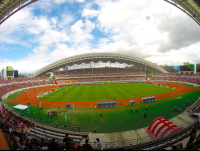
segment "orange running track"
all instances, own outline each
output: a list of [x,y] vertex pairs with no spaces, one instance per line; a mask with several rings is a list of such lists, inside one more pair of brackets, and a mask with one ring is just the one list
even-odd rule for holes
[[[17,104],[26,105],[30,102],[31,106],[37,106],[40,102],[40,100],[36,99],[35,96],[38,96],[40,91],[50,91],[60,86],[52,86],[50,87],[46,87],[28,90],[28,92],[27,93],[19,94],[16,99],[9,100],[8,102],[11,103]],[[66,106],[66,103],[70,103],[72,104],[74,103],[74,107],[77,108],[93,108],[98,105],[96,104],[99,102],[105,102],[114,101],[112,100],[94,101],[83,101],[75,102],[66,101],[66,102],[57,100],[59,101],[43,101],[42,103],[42,107],[63,108],[67,107]],[[157,100],[168,98],[187,93],[197,90],[197,88],[175,83],[166,83],[164,84],[171,88],[172,88],[176,87],[177,91],[161,94],[155,95]],[[142,98],[148,97],[152,97],[150,96],[142,96],[144,97],[131,98],[125,99],[115,100],[117,103],[117,105],[121,105],[121,100],[123,103],[123,105],[128,105],[130,104],[130,100],[135,100],[136,103],[140,103],[141,100],[142,102]],[[154,82],[158,84],[164,83],[162,82]]]

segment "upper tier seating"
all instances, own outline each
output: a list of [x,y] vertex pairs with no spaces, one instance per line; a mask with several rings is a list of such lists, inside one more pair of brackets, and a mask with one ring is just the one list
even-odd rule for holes
[[114,78],[97,78],[85,79],[81,79],[67,80],[58,80],[57,82],[58,84],[69,83],[73,83],[88,82],[94,82],[109,81],[135,81],[133,80],[137,81],[135,80],[140,80],[145,82],[147,80],[144,78],[116,78],[112,77]]
[[146,73],[146,71],[144,70],[133,69],[119,68],[90,68],[88,69],[81,69],[71,70],[65,71],[55,72],[55,76],[58,77],[64,76],[65,77],[74,77],[85,76],[92,75],[99,76],[104,75],[102,76],[107,75],[123,75],[121,74],[126,75],[145,75]]

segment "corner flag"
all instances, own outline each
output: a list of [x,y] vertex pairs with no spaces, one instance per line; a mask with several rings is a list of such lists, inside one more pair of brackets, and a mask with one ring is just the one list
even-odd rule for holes
[[65,112],[65,125],[67,122],[67,109]]
[[73,102],[72,109],[72,113],[74,113],[74,104]]
[[28,116],[30,113],[30,102],[28,105]]
[[43,101],[40,101],[39,108],[41,108],[41,105]]

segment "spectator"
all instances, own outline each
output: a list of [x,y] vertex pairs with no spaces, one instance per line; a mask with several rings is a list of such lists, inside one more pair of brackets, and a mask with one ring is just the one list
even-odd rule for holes
[[25,147],[22,141],[21,144],[19,147],[20,150],[25,150]]
[[66,136],[63,140],[63,144],[65,144],[66,148],[66,149],[70,149],[70,143],[71,139],[67,136],[69,135],[67,133]]
[[32,137],[29,135],[31,134],[28,134],[27,138],[29,142],[30,144],[32,140]]
[[82,150],[93,150],[93,147],[89,144],[88,143],[89,141],[87,140],[89,139],[85,140],[85,144],[82,146]]
[[187,146],[190,146],[193,142],[195,140],[196,134],[195,128],[193,128],[190,132],[190,140],[188,141]]
[[19,135],[20,140],[22,140],[23,132],[23,131],[22,129]]
[[42,137],[40,142],[39,144],[41,148],[42,147],[44,146],[44,139]]
[[70,146],[70,150],[78,150],[78,146],[75,145],[75,141],[73,139],[70,143],[71,145]]
[[98,150],[102,150],[102,143],[100,139],[98,138],[96,139],[97,143],[97,148]]
[[46,143],[45,143],[42,148],[42,150],[48,150],[49,149]]

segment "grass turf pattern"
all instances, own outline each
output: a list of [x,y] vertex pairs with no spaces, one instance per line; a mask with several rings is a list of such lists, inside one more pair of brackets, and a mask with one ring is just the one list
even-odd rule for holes
[[176,91],[175,89],[168,88],[141,83],[129,83],[125,84],[119,84],[99,85],[93,85],[67,86],[67,90],[65,93],[63,92],[66,88],[66,87],[63,88],[59,90],[49,94],[41,98],[39,99],[41,100],[56,101],[99,101],[106,100],[121,99],[125,99],[138,97],[149,96],[153,96],[157,94],[161,94]]
[[[159,117],[165,117],[166,119],[170,119],[182,113],[174,112],[174,107],[183,108],[183,104],[185,104],[186,100],[190,101],[195,99],[200,96],[199,91],[195,91],[186,94],[180,95],[182,98],[176,100],[172,100],[167,102],[163,102],[158,104],[149,105],[147,113],[148,113],[148,118],[144,119],[144,114],[146,111],[146,106],[140,107],[137,106],[142,104],[137,104],[133,108],[133,112],[131,115],[130,109],[115,110],[109,111],[97,111],[95,112],[91,110],[91,112],[76,112],[73,114],[70,112],[67,115],[67,127],[71,128],[74,124],[76,129],[80,124],[82,130],[88,130],[92,132],[94,128],[97,128],[97,133],[107,133],[125,131],[139,129],[144,127],[148,127],[151,122],[155,119]],[[48,125],[56,127],[55,126],[57,122],[59,128],[63,127],[64,121],[64,113],[62,112],[58,114],[58,117],[48,118],[47,114],[49,110],[58,110],[54,108],[44,108],[40,112],[42,119]],[[36,107],[30,107],[31,118],[38,121],[39,119],[39,114]],[[26,117],[30,118],[27,109],[24,112]],[[139,111],[138,116],[135,112],[136,107]],[[15,104],[8,103],[9,106],[15,106]],[[16,112],[21,112],[21,110],[16,109]],[[81,111],[81,109],[75,109],[75,111]],[[159,100],[160,101],[167,100],[165,99]],[[104,114],[100,117],[100,113]],[[95,110],[100,110],[98,109],[92,109]],[[63,110],[65,109],[60,109]]]

